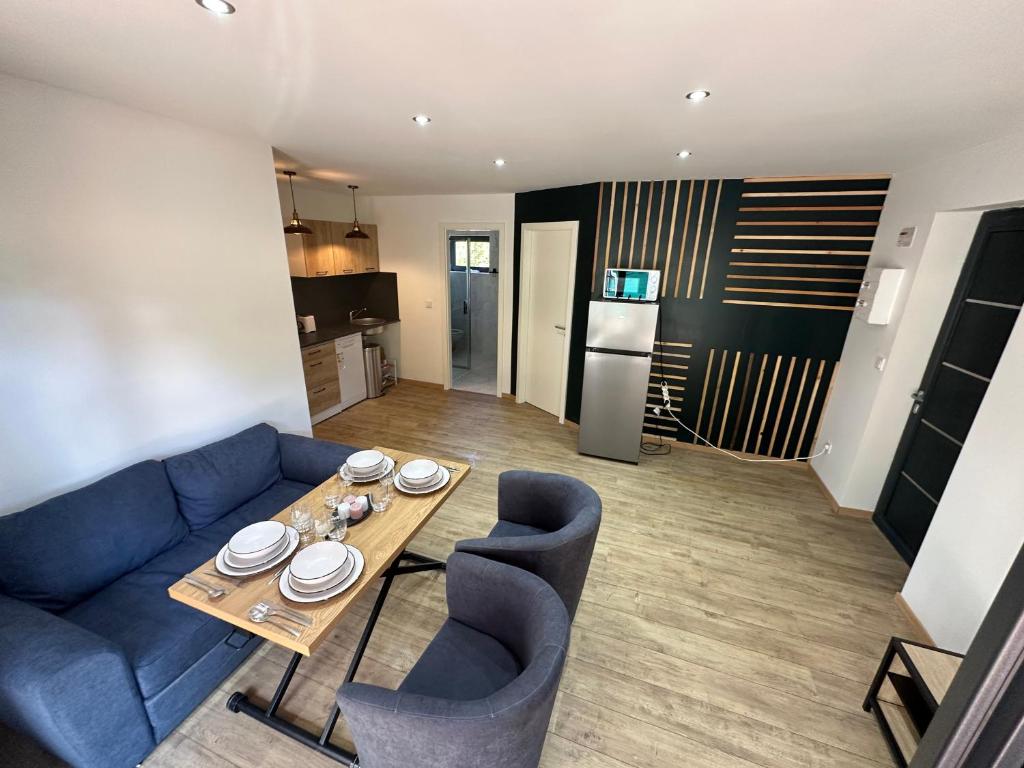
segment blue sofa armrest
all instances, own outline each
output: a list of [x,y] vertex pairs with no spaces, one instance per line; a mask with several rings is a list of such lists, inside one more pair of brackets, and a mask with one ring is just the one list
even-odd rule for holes
[[281,433],[279,439],[282,475],[287,479],[312,485],[318,485],[334,474],[350,455],[359,449],[343,444],[296,435]]
[[50,752],[78,768],[110,768],[136,766],[155,746],[152,731],[133,672],[120,648],[97,635],[62,618],[18,600],[0,594],[0,719],[12,728],[29,735]]

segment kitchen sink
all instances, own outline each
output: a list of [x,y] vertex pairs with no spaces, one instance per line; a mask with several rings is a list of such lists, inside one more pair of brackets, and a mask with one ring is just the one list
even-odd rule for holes
[[388,321],[382,318],[370,317],[359,317],[351,320],[351,324],[359,326],[373,326],[385,324]]

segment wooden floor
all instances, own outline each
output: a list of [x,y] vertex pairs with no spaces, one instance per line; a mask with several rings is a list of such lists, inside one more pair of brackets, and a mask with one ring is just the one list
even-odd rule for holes
[[[316,436],[360,446],[383,445],[474,462],[473,473],[414,541],[414,550],[444,558],[458,538],[484,535],[494,522],[498,474],[506,469],[522,468],[571,474],[591,484],[603,499],[604,515],[541,765],[545,766],[769,768],[892,765],[875,723],[859,706],[890,634],[912,637],[914,631],[895,608],[893,597],[907,569],[869,522],[833,516],[815,481],[801,468],[740,463],[723,456],[677,448],[669,456],[647,457],[636,467],[576,455],[574,430],[530,406],[488,396],[442,390],[409,382],[316,426]],[[153,768],[196,766],[258,768],[265,766],[329,766],[335,764],[225,708],[227,695],[238,688],[266,701],[289,658],[288,652],[266,643],[144,763]],[[443,576],[433,574],[396,580],[358,678],[392,687],[398,684],[445,617]],[[342,624],[326,645],[302,665],[283,707],[284,714],[318,730],[362,628],[361,619]],[[365,616],[373,595],[360,607]]]

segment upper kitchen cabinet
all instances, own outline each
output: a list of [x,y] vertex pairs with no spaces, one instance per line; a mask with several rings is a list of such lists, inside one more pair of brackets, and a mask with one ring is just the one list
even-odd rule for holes
[[334,251],[336,274],[358,274],[379,271],[379,262],[377,225],[360,223],[360,229],[368,235],[368,239],[346,239],[345,234],[352,230],[353,226],[352,222],[331,222],[331,228]]
[[286,235],[290,275],[300,277],[322,277],[340,274],[336,267],[335,248],[332,239],[332,222],[307,219],[303,221],[314,233],[307,235]]

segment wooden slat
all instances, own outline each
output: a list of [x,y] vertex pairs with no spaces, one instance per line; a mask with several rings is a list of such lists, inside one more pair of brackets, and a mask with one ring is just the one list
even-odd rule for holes
[[750,305],[793,308],[821,310],[854,311],[854,307],[835,306],[829,305],[810,304],[752,301],[726,299],[722,303],[731,304]]
[[766,226],[824,226],[847,227],[874,227],[878,225],[879,221],[738,221],[736,226],[753,226],[757,227]]
[[757,404],[760,390],[768,357],[768,353],[764,353],[762,359],[756,384],[754,390],[750,413],[743,441],[740,448],[741,451],[746,451],[746,447],[748,443],[751,430],[757,408]]
[[754,177],[750,177],[743,179],[744,183],[775,183],[823,181],[833,181],[840,182],[850,180],[887,180],[891,179],[891,174],[880,174],[866,173],[864,174],[847,174],[835,176],[798,176],[780,177],[776,176]]
[[723,410],[723,414],[717,442],[717,446],[721,447],[723,443],[725,427],[727,423],[733,395],[736,377],[741,356],[741,352],[737,350],[735,356],[726,399]]
[[772,399],[782,358],[782,355],[777,355],[768,391],[756,441],[754,451],[755,454],[760,454],[760,446],[763,438],[769,412],[771,407]]
[[674,342],[656,341],[653,343],[657,346],[679,347],[692,348],[692,343],[682,342]]
[[663,362],[659,362],[655,363],[660,367],[675,369],[688,370],[689,366],[685,364],[679,364]]
[[848,283],[859,284],[863,281],[858,278],[807,277],[778,275],[755,275],[727,274],[726,279],[755,280],[787,281],[802,282]]
[[628,268],[632,268],[633,264],[639,208],[639,202],[642,186],[642,182],[638,181],[636,194],[633,206],[633,213],[631,230],[630,247],[628,261]]
[[804,417],[802,425],[797,441],[795,450],[798,454],[801,449],[809,422],[814,409],[814,404],[822,377],[825,365],[825,360],[820,360],[815,380],[813,384]]
[[652,256],[652,269],[658,268],[658,254],[661,237],[667,185],[667,180],[661,181],[661,192],[659,206],[659,211],[656,229],[653,255]]
[[628,199],[628,182],[624,182],[623,194],[623,198],[620,215],[619,234],[615,267],[619,269],[622,265],[622,254],[625,237],[625,228],[626,214]]
[[826,250],[802,249],[768,249],[746,248],[732,248],[731,253],[787,254],[810,255],[831,255],[862,256],[866,258],[870,257],[870,252],[865,250],[836,250],[830,249]]
[[655,351],[651,353],[656,356],[667,357],[682,358],[689,359],[692,355],[683,353],[663,352]]
[[774,447],[779,427],[785,407],[796,359],[796,357],[792,355],[785,379],[770,440],[767,451],[768,455],[773,455]]
[[739,207],[739,212],[771,212],[775,211],[790,212],[813,211],[823,212],[830,211],[881,211],[884,207],[880,205],[873,205],[869,206],[789,206],[785,207],[777,206],[755,207]]
[[810,365],[811,359],[807,357],[796,393],[790,419],[779,456],[784,457],[786,456],[789,444],[794,427]]
[[855,297],[860,295],[856,292],[813,291],[809,290],[761,288],[729,287],[725,287],[725,291],[746,293],[753,292],[757,293],[790,294],[824,296]]
[[863,196],[886,196],[887,190],[840,190],[818,191],[797,191],[775,192],[743,192],[741,196],[745,198],[779,198],[802,197],[840,197]]
[[824,420],[824,415],[827,411],[828,406],[834,387],[840,363],[836,361],[830,375],[825,397],[820,410],[821,415],[815,428],[815,432],[811,444],[812,447],[817,444],[818,439]]
[[720,203],[723,180],[719,179],[718,183],[707,245],[705,253],[700,289],[699,298],[703,300],[710,257],[717,220],[717,215]]
[[705,179],[702,188],[699,213],[695,231],[693,248],[691,254],[691,265],[690,278],[688,282],[687,298],[691,297],[692,280],[694,272],[694,267],[697,261],[702,233],[702,226],[709,180]]
[[850,271],[864,270],[865,265],[820,264],[800,263],[756,262],[742,262],[730,261],[728,266],[740,266],[763,267],[786,268],[813,269],[836,269]]
[[648,243],[649,227],[653,197],[654,181],[648,182],[648,196],[646,209],[641,253],[640,268],[644,269],[646,265],[646,259]]
[[[717,406],[721,392],[721,387],[728,356],[728,350],[724,350],[722,354],[718,375],[715,386],[714,396],[706,429],[709,436],[712,432],[717,411]],[[694,442],[697,443],[697,437],[694,435]]]
[[[705,403],[712,369],[714,360],[715,348],[709,349],[709,355],[706,369],[705,378],[702,390],[697,421],[694,431],[700,433],[703,412]],[[696,442],[696,436],[693,441]]]
[[[668,385],[667,386],[668,389],[674,391],[685,391],[685,386]],[[648,384],[648,389],[653,389],[660,390],[660,384]]]
[[[685,257],[686,243],[692,203],[693,197],[693,181],[691,180],[689,184],[683,231],[680,247],[680,251],[679,260],[677,266],[677,289],[678,287],[678,279],[685,262]],[[692,277],[693,260],[691,260],[691,275]],[[675,296],[678,296],[678,292],[676,292]]]
[[755,353],[748,353],[748,360],[746,365],[740,399],[733,431],[729,443],[731,449],[735,448],[736,439],[740,428],[746,402],[750,379],[753,366],[754,354]]
[[[668,278],[671,266],[672,251],[677,215],[680,190],[682,184],[682,180],[677,180],[675,191],[669,230],[669,236],[666,251],[666,258],[662,277],[661,296],[665,297],[667,289]],[[689,183],[692,195],[692,179]]]
[[613,181],[610,194],[610,206],[608,220],[604,263],[605,273],[610,266],[610,256],[611,238],[613,226],[615,205],[615,192],[617,182]]
[[904,758],[908,763],[912,760],[918,745],[919,737],[907,711],[904,707],[888,702],[879,700],[877,703],[891,731]]
[[599,185],[599,196],[597,210],[597,233],[595,238],[594,255],[594,260],[592,274],[591,294],[596,290],[596,278],[600,246],[600,233],[603,198],[605,183],[601,182]]
[[733,240],[777,240],[818,241],[860,241],[869,242],[876,239],[872,236],[820,235],[735,235]]

